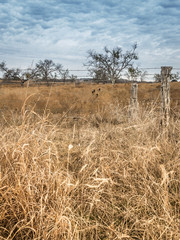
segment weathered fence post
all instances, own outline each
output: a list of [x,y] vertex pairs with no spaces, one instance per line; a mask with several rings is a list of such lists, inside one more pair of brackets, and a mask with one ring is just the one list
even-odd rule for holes
[[138,106],[138,85],[137,83],[133,83],[131,86],[131,99],[130,114],[132,118],[133,118],[137,116]]
[[168,126],[169,122],[170,106],[170,75],[172,68],[173,67],[168,66],[164,66],[162,67],[161,68],[161,93],[162,113],[162,125],[164,126]]

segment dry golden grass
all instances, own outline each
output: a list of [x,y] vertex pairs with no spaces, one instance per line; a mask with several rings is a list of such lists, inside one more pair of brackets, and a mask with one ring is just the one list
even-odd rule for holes
[[162,130],[159,119],[160,115],[159,94],[160,86],[155,84],[143,84],[139,86],[140,106],[139,112],[135,119],[130,119],[128,106],[130,95],[130,84],[124,84],[113,87],[101,85],[98,95],[92,94],[93,89],[99,90],[99,86],[88,85],[55,87],[5,88],[0,88],[0,136],[1,140],[0,151],[0,239],[45,239],[49,240],[64,239],[73,240],[98,239],[109,239],[180,240],[180,117],[177,103],[179,84],[172,85],[171,90],[174,94],[172,102],[172,117],[168,129]]

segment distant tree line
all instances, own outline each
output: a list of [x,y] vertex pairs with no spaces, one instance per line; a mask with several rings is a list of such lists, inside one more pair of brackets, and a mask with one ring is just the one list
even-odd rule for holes
[[[126,73],[124,75],[128,81],[138,81],[136,80],[144,81],[147,75],[147,71],[141,71],[138,67],[134,67],[134,61],[138,60],[137,49],[137,44],[134,44],[130,50],[123,52],[122,48],[118,47],[111,49],[104,47],[104,50],[101,54],[93,50],[89,50],[87,54],[87,60],[85,64],[90,74],[94,81],[107,83],[108,82],[114,84],[122,80],[122,74],[126,69]],[[69,74],[69,69],[63,69],[62,65],[58,63],[56,65],[52,60],[46,59],[40,61],[36,63],[34,69],[33,67],[29,68],[24,72],[18,68],[8,68],[5,62],[0,62],[0,70],[3,74],[4,80],[20,80],[22,85],[26,81],[30,79],[32,80],[43,81],[47,83],[48,86],[50,82],[60,80],[64,82],[68,80],[72,82],[76,80],[77,77]],[[154,82],[161,82],[161,74],[154,74]],[[172,80],[176,81],[180,78],[179,73],[170,75]]]
[[8,68],[5,62],[1,62],[0,65],[0,70],[3,74],[3,79],[6,80],[20,80],[22,85],[25,82],[30,79],[32,80],[36,80],[36,81],[40,80],[45,81],[48,86],[50,82],[60,80],[65,82],[68,79],[75,81],[77,77],[69,74],[69,70],[68,69],[64,70],[62,65],[60,64],[55,64],[52,60],[46,59],[43,61],[41,60],[37,63],[36,64],[34,68],[29,68],[25,71],[23,71],[18,68]]

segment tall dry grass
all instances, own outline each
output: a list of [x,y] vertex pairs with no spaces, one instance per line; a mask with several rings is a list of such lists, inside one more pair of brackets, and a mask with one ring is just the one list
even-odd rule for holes
[[[173,116],[168,129],[162,130],[159,119],[159,105],[157,101],[150,104],[142,103],[136,118],[130,119],[128,106],[114,98],[119,92],[123,92],[128,97],[128,89],[112,89],[104,89],[97,98],[91,95],[91,89],[85,94],[80,95],[80,87],[75,96],[70,92],[64,100],[67,104],[66,108],[58,112],[54,110],[58,107],[49,100],[56,99],[53,92],[43,88],[41,93],[45,98],[43,108],[39,110],[37,106],[39,97],[37,88],[38,95],[28,92],[32,89],[23,90],[22,94],[17,94],[18,103],[11,102],[16,108],[9,104],[1,111],[0,130],[1,143],[0,148],[0,239],[71,239],[75,240],[96,239],[119,239],[123,240],[130,239],[143,240],[170,239],[176,240],[180,239],[180,149],[180,123],[178,110]],[[57,91],[61,100],[65,90]],[[3,91],[4,97],[8,91],[13,93],[14,89]],[[10,99],[4,98],[8,103]],[[71,101],[73,97],[77,100]],[[42,91],[47,91],[47,95]],[[89,97],[89,101],[84,103]],[[123,100],[129,102],[127,98]]]

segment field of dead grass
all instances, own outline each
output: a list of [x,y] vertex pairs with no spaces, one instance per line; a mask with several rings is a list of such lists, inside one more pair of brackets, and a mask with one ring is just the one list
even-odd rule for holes
[[[45,239],[49,240],[62,239],[83,240],[90,239],[105,240],[110,239],[179,240],[180,236],[180,126],[179,99],[180,87],[178,83],[171,84],[172,107],[170,124],[168,128],[163,130],[160,124],[160,84],[139,84],[139,99],[140,105],[138,115],[133,120],[129,117],[130,84],[108,85],[81,85],[77,87],[70,85],[47,87],[31,87],[27,88],[9,87],[0,87],[0,136],[1,140],[0,151],[0,239]],[[95,93],[91,92],[95,89]]]

